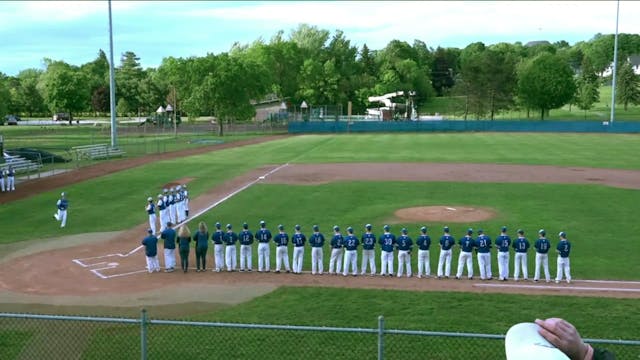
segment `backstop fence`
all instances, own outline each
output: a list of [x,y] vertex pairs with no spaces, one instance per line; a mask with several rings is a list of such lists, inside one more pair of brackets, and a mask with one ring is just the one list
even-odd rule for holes
[[[158,320],[148,318],[146,311],[142,309],[140,318],[117,318],[0,313],[0,359],[186,359],[324,359],[505,359],[504,335],[468,333],[398,330],[385,328],[383,316],[378,317],[378,326],[373,328],[326,327]],[[607,349],[615,354],[617,359],[640,359],[640,341],[600,339],[584,339],[593,346]]]

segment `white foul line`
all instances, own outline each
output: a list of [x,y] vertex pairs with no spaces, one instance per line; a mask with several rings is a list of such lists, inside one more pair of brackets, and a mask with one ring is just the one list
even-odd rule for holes
[[[116,268],[119,264],[107,261],[103,261],[95,263],[86,264],[85,260],[100,259],[111,257],[119,257],[123,258],[131,255],[143,248],[144,246],[140,245],[126,254],[119,253],[71,260],[75,263],[85,268],[103,265],[107,265],[103,267],[91,269],[90,271],[100,278],[105,279],[135,274],[138,273],[147,272],[147,270],[140,270],[131,272],[112,275],[106,275],[102,274],[101,270],[106,270]],[[268,176],[283,168],[284,167],[290,164],[286,163],[275,168],[254,180],[248,183],[236,190],[230,193],[218,201],[210,205],[204,209],[198,212],[188,219],[179,224],[175,225],[178,226],[184,224],[190,221],[217,206],[228,199],[258,182],[265,179]]]
[[519,285],[515,284],[511,285],[507,284],[474,284],[473,287],[485,287],[508,288],[518,288],[541,289],[568,290],[598,291],[628,292],[640,292],[640,289],[631,289],[611,288],[589,287],[563,286],[558,285],[554,286],[546,285]]

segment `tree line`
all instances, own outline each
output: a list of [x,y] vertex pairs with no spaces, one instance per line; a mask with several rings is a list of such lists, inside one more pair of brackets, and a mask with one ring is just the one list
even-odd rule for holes
[[[462,100],[464,116],[493,119],[501,111],[520,109],[537,113],[542,120],[550,110],[569,104],[587,111],[598,101],[600,85],[609,78],[604,76],[613,61],[614,35],[596,34],[592,39],[571,45],[566,42],[502,43],[491,45],[475,42],[462,49],[450,47],[429,48],[423,41],[414,40],[413,44],[397,40],[390,41],[382,50],[372,50],[365,44],[358,48],[338,29],[335,33],[302,23],[287,35],[281,30],[268,41],[259,38],[250,44],[235,43],[228,52],[197,57],[166,57],[157,68],[141,68],[139,57],[132,51],[124,52],[115,71],[117,110],[118,115],[147,115],[162,105],[171,104],[189,117],[214,116],[223,121],[248,121],[256,114],[252,102],[269,96],[296,105],[305,102],[312,105],[341,105],[344,110],[351,101],[354,114],[363,114],[371,105],[367,97],[398,91],[415,92],[414,101],[419,105],[437,96],[455,96]],[[101,49],[96,59],[77,67],[60,60],[44,59],[44,69],[25,69],[16,76],[7,76],[0,72],[0,115],[15,113],[30,116],[63,112],[101,115],[109,113],[109,63],[106,55]],[[617,93],[616,101],[624,106],[640,104],[640,78],[634,72],[629,57],[640,53],[640,34],[619,34]]]

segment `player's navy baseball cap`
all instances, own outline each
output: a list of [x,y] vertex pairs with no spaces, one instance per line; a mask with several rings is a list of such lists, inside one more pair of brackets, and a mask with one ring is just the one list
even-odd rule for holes
[[559,236],[564,237],[566,237],[566,233],[563,231],[562,230],[559,234]]
[[264,227],[266,224],[264,220],[261,220],[259,224],[260,224],[261,227]]
[[546,233],[544,229],[540,229],[538,232],[539,234],[544,236]]
[[348,227],[347,230],[349,233],[353,233],[353,228],[352,227]]
[[227,224],[226,227],[228,229],[232,229],[232,225],[231,224]]
[[298,224],[295,225],[295,230],[300,230],[301,228],[302,227]]
[[313,225],[313,229],[314,231],[318,231],[319,230],[319,226],[317,225]]
[[384,225],[383,229],[386,231],[389,231],[390,228],[389,225]]
[[219,229],[221,228],[221,224],[218,222],[216,222],[215,225],[216,228]]
[[153,198],[152,197],[148,197],[147,200],[148,201],[153,201]]
[[147,232],[150,234],[153,233],[153,230],[149,228],[148,230],[147,228]]
[[402,228],[401,231],[403,234],[407,234],[408,230],[406,228]]
[[450,230],[448,226],[445,226],[444,228],[444,232],[449,232]]
[[333,228],[334,231],[339,231],[340,229],[336,224]]
[[278,226],[279,231],[280,230],[284,230],[284,226],[281,224],[279,225]]
[[473,235],[473,230],[474,229],[470,228],[467,230],[467,234],[471,235],[472,233]]
[[482,234],[483,233],[483,229],[478,229],[477,232],[478,234]]
[[245,221],[242,225],[243,229],[248,229],[248,225]]
[[524,234],[524,230],[520,229],[518,229],[517,232],[519,234]]
[[539,326],[534,323],[519,323],[511,327],[508,331],[505,338],[505,348],[507,360],[535,360],[539,359],[552,360],[569,360],[569,358],[560,350],[550,343],[538,333]]
[[367,230],[371,230],[372,226],[371,224],[366,224],[365,227]]
[[423,226],[422,228],[421,226],[421,231],[424,233],[428,232],[427,231],[427,227]]
[[505,226],[504,225],[501,229],[502,232],[506,232],[507,231],[507,227]]

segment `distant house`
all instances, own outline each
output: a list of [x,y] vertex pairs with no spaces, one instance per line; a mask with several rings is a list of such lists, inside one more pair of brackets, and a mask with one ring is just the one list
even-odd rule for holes
[[[635,54],[627,57],[627,61],[631,64],[635,74],[640,76],[640,54]],[[609,67],[603,72],[603,77],[611,76],[612,72],[613,64],[612,62]],[[618,66],[620,65],[619,63]]]
[[274,94],[270,94],[264,98],[257,101],[252,101],[256,111],[254,121],[258,122],[262,122],[269,119],[275,115],[273,114],[279,114],[284,111],[286,113],[286,103],[284,103],[282,99],[278,97]]

